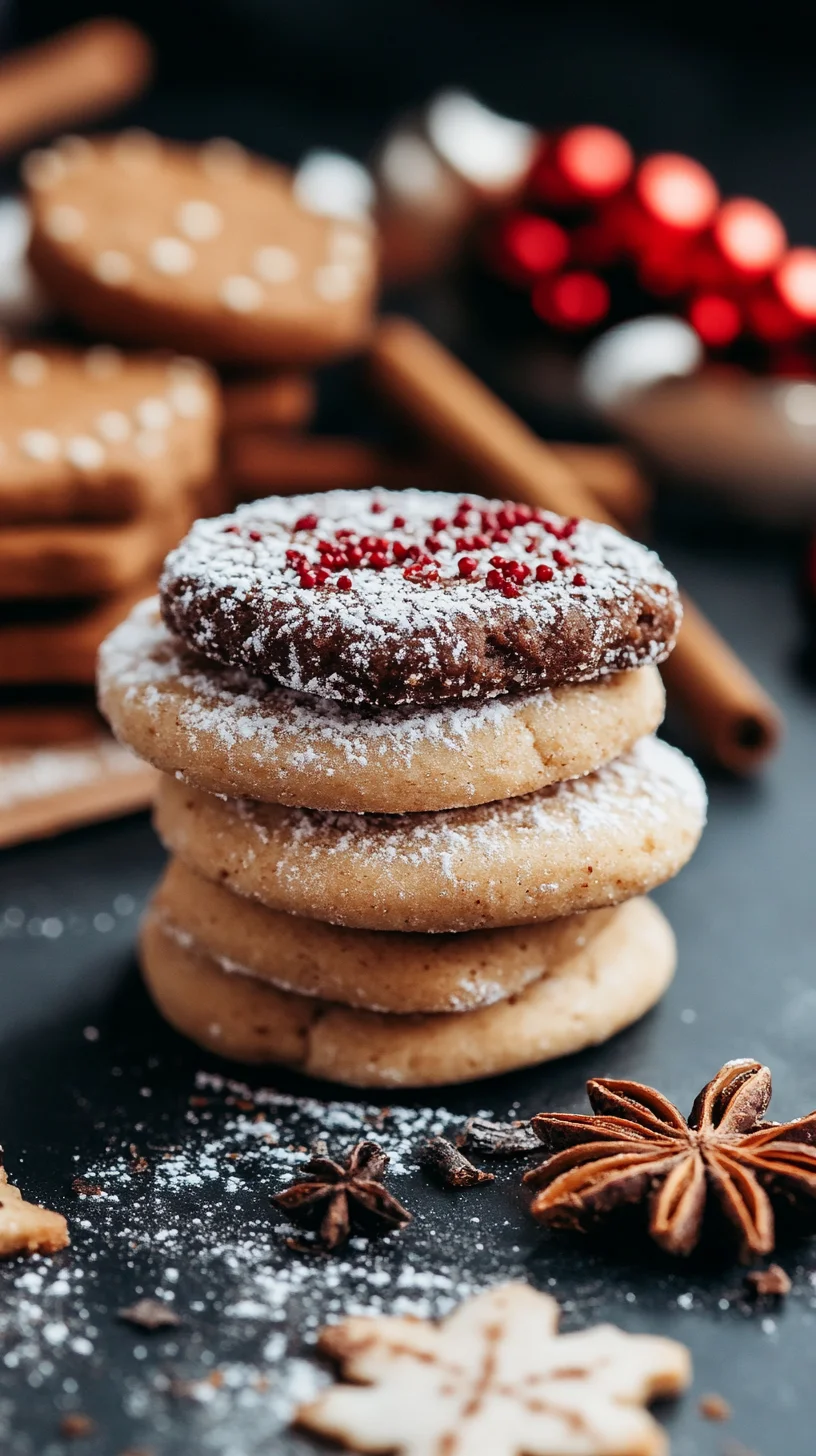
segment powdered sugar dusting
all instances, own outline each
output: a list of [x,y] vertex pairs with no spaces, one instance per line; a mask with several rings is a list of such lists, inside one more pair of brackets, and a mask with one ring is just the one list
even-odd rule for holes
[[[195,648],[214,659],[265,673],[295,691],[356,702],[403,702],[489,695],[515,687],[585,679],[668,655],[679,620],[676,584],[654,553],[605,526],[479,498],[418,491],[337,491],[311,496],[272,498],[240,507],[233,515],[198,522],[167,560],[160,585],[165,616]],[[574,624],[576,657],[549,678],[538,649],[568,622]],[[657,620],[669,617],[672,629],[634,635],[627,620],[636,606]],[[507,666],[497,683],[490,680],[488,665],[496,666],[499,637]],[[533,670],[521,643],[535,644]],[[386,692],[383,662],[391,675]]]
[[[420,745],[439,745],[455,751],[466,750],[471,737],[489,723],[500,733],[503,723],[550,699],[549,691],[433,708],[380,710],[374,718],[346,704],[277,687],[240,669],[201,663],[161,621],[156,599],[141,603],[104,643],[100,653],[99,681],[102,694],[113,688],[138,701],[155,720],[171,701],[181,727],[194,743],[214,735],[227,746],[251,741],[259,763],[274,757],[285,746],[296,767],[318,762],[325,746],[339,752],[350,767],[396,762],[409,767]],[[295,752],[290,748],[293,738],[303,746]]]

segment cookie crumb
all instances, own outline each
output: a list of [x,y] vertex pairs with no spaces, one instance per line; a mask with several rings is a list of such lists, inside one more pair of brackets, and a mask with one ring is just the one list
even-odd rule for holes
[[178,1327],[182,1322],[180,1317],[172,1307],[157,1299],[147,1297],[137,1300],[133,1305],[118,1309],[118,1319],[148,1331],[154,1331],[164,1328]]
[[747,1294],[754,1299],[775,1297],[782,1298],[789,1294],[792,1286],[792,1281],[786,1271],[780,1265],[773,1263],[763,1270],[752,1270],[745,1274],[744,1284]]
[[701,1415],[707,1420],[721,1422],[729,1420],[732,1414],[732,1409],[728,1401],[718,1393],[708,1393],[701,1396],[698,1405],[698,1409]]
[[96,1424],[90,1417],[80,1412],[71,1412],[62,1417],[59,1424],[59,1433],[64,1439],[71,1440],[86,1439],[96,1432]]

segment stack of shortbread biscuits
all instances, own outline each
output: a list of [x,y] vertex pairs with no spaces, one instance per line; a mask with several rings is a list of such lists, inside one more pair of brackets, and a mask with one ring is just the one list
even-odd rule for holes
[[670,981],[676,957],[671,929],[645,893],[678,872],[695,848],[705,819],[705,793],[695,769],[679,752],[654,738],[665,705],[657,664],[671,651],[681,616],[676,585],[655,555],[607,527],[481,498],[414,492],[361,491],[262,501],[197,525],[165,562],[160,602],[143,602],[102,646],[99,702],[117,737],[163,771],[156,811],[157,830],[173,857],[146,918],[142,946],[144,975],[154,1000],[171,1023],[202,1045],[238,1060],[279,1063],[357,1086],[415,1086],[463,1081],[528,1065],[605,1040],[652,1008]]

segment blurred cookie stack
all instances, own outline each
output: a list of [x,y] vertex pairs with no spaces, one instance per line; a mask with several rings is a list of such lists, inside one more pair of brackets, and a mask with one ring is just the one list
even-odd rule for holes
[[99,731],[93,697],[96,652],[101,641],[139,599],[151,592],[163,555],[207,504],[205,492],[216,467],[220,405],[216,381],[198,362],[172,356],[130,356],[108,346],[74,350],[30,343],[0,346],[0,500],[0,744],[38,744],[72,741]]
[[155,824],[173,859],[144,926],[143,969],[151,992],[167,1019],[197,1042],[239,1060],[282,1063],[353,1085],[406,1086],[462,1081],[537,1062],[604,1040],[648,1011],[662,994],[675,968],[672,931],[644,894],[679,871],[694,850],[705,816],[705,793],[695,769],[680,753],[652,737],[665,703],[656,666],[672,649],[680,616],[676,586],[655,555],[604,526],[480,498],[377,490],[262,501],[196,526],[165,563],[159,604],[144,602],[104,645],[100,657],[100,705],[119,739],[162,771]]
[[219,138],[195,147],[169,143],[143,131],[128,131],[111,138],[67,139],[28,159],[27,170],[33,226],[30,254],[36,274],[52,300],[86,329],[118,341],[183,349],[223,367],[225,388],[225,479],[252,492],[268,470],[283,481],[293,464],[279,448],[288,433],[308,425],[314,406],[313,369],[361,348],[370,333],[377,269],[373,225],[365,220],[339,220],[304,207],[286,170],[250,154],[235,142]]

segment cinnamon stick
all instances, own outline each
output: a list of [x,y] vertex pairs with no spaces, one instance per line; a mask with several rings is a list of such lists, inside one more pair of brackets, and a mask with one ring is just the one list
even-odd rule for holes
[[[405,318],[387,317],[380,322],[371,351],[371,375],[376,386],[408,415],[421,430],[458,457],[499,494],[566,515],[577,515],[618,525],[616,518],[566,463],[543,442],[513,412],[421,327]],[[731,770],[742,773],[754,771],[777,746],[783,725],[779,710],[738,657],[689,599],[684,596],[685,617],[674,653],[664,668],[668,687],[715,758]]]
[[10,154],[40,137],[85,123],[124,105],[144,89],[153,70],[153,50],[145,34],[126,21],[111,18],[90,21],[68,29],[43,42],[10,54],[0,62],[0,154]]
[[420,465],[399,459],[372,445],[353,439],[312,436],[291,438],[260,431],[243,431],[228,437],[225,443],[224,468],[230,492],[235,500],[261,494],[292,494],[341,488],[350,489],[383,486],[399,489],[409,485],[419,486],[428,483]]
[[652,500],[650,487],[631,454],[617,446],[554,442],[548,446],[552,453],[568,467],[622,526],[633,535],[642,530],[649,517]]

